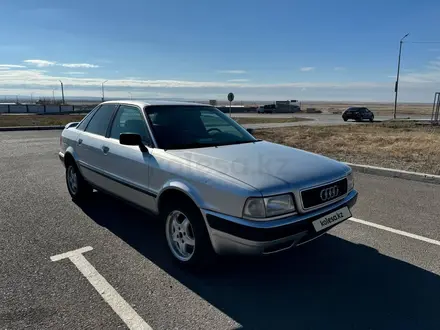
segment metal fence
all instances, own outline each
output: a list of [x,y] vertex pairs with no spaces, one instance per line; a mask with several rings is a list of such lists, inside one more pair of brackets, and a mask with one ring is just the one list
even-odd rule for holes
[[17,104],[0,104],[0,113],[23,114],[27,113],[44,114],[68,113],[77,112],[86,112],[90,111],[93,107],[86,107],[82,106],[80,107],[72,105],[52,105],[24,104],[25,105]]

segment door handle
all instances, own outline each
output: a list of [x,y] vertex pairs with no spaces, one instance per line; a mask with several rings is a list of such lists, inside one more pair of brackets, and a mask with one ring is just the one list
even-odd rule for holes
[[102,152],[103,150],[104,154],[107,154],[109,150],[109,147],[105,146],[102,146]]
[[81,145],[83,141],[84,140],[80,139],[78,141],[78,145]]

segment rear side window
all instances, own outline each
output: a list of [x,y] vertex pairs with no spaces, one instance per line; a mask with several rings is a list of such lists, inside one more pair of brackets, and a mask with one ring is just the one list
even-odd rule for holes
[[93,109],[87,114],[76,128],[76,129],[84,131],[94,114],[100,107],[101,106],[98,106]]
[[91,119],[88,125],[85,130],[87,132],[103,136],[105,136],[111,119],[115,108],[115,104],[103,104],[97,111]]

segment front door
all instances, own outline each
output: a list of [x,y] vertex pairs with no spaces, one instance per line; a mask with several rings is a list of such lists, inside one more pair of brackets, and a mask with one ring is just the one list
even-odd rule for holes
[[120,145],[118,136],[122,133],[135,133],[140,135],[147,148],[151,151],[151,140],[143,114],[141,109],[135,106],[121,104],[116,114],[111,127],[108,140],[105,146],[107,147],[106,158],[103,169],[110,175],[114,182],[112,189],[117,195],[131,202],[150,210],[154,210],[155,204],[155,194],[149,188],[149,164],[154,159],[150,152],[142,152],[138,146],[134,146]]

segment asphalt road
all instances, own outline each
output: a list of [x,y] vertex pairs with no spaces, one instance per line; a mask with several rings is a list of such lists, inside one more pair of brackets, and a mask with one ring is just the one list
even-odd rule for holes
[[[0,329],[126,329],[126,325],[103,299],[101,295],[68,259],[52,262],[50,256],[88,246],[94,247],[83,255],[140,317],[154,329],[435,329],[439,329],[440,265],[440,246],[396,233],[347,220],[316,241],[285,253],[266,258],[248,259],[241,258],[221,260],[209,273],[190,273],[180,269],[173,264],[165,247],[161,223],[137,210],[102,194],[95,193],[94,204],[79,206],[72,202],[65,187],[64,171],[57,157],[59,131],[40,132],[1,132],[0,140]],[[356,174],[356,184],[360,197],[353,214],[355,218],[440,241],[439,204],[440,186],[395,179]]]
[[[279,113],[271,114],[243,113],[237,113],[232,116],[241,118],[245,117],[260,118],[292,118],[290,117],[306,118],[310,121],[303,121],[288,123],[271,123],[253,124],[249,124],[243,125],[250,128],[268,128],[292,126],[313,126],[317,125],[324,126],[362,124],[367,124],[370,122],[366,121],[361,123],[351,120],[344,122],[342,119],[341,115],[329,114],[321,113],[323,114],[311,114],[305,113],[285,114]],[[413,120],[425,120],[430,119],[430,116],[424,115],[418,115],[416,119],[414,115],[410,116]],[[375,115],[375,121],[385,121],[393,118],[389,116],[381,116]],[[404,115],[403,115],[398,118],[409,117]]]

